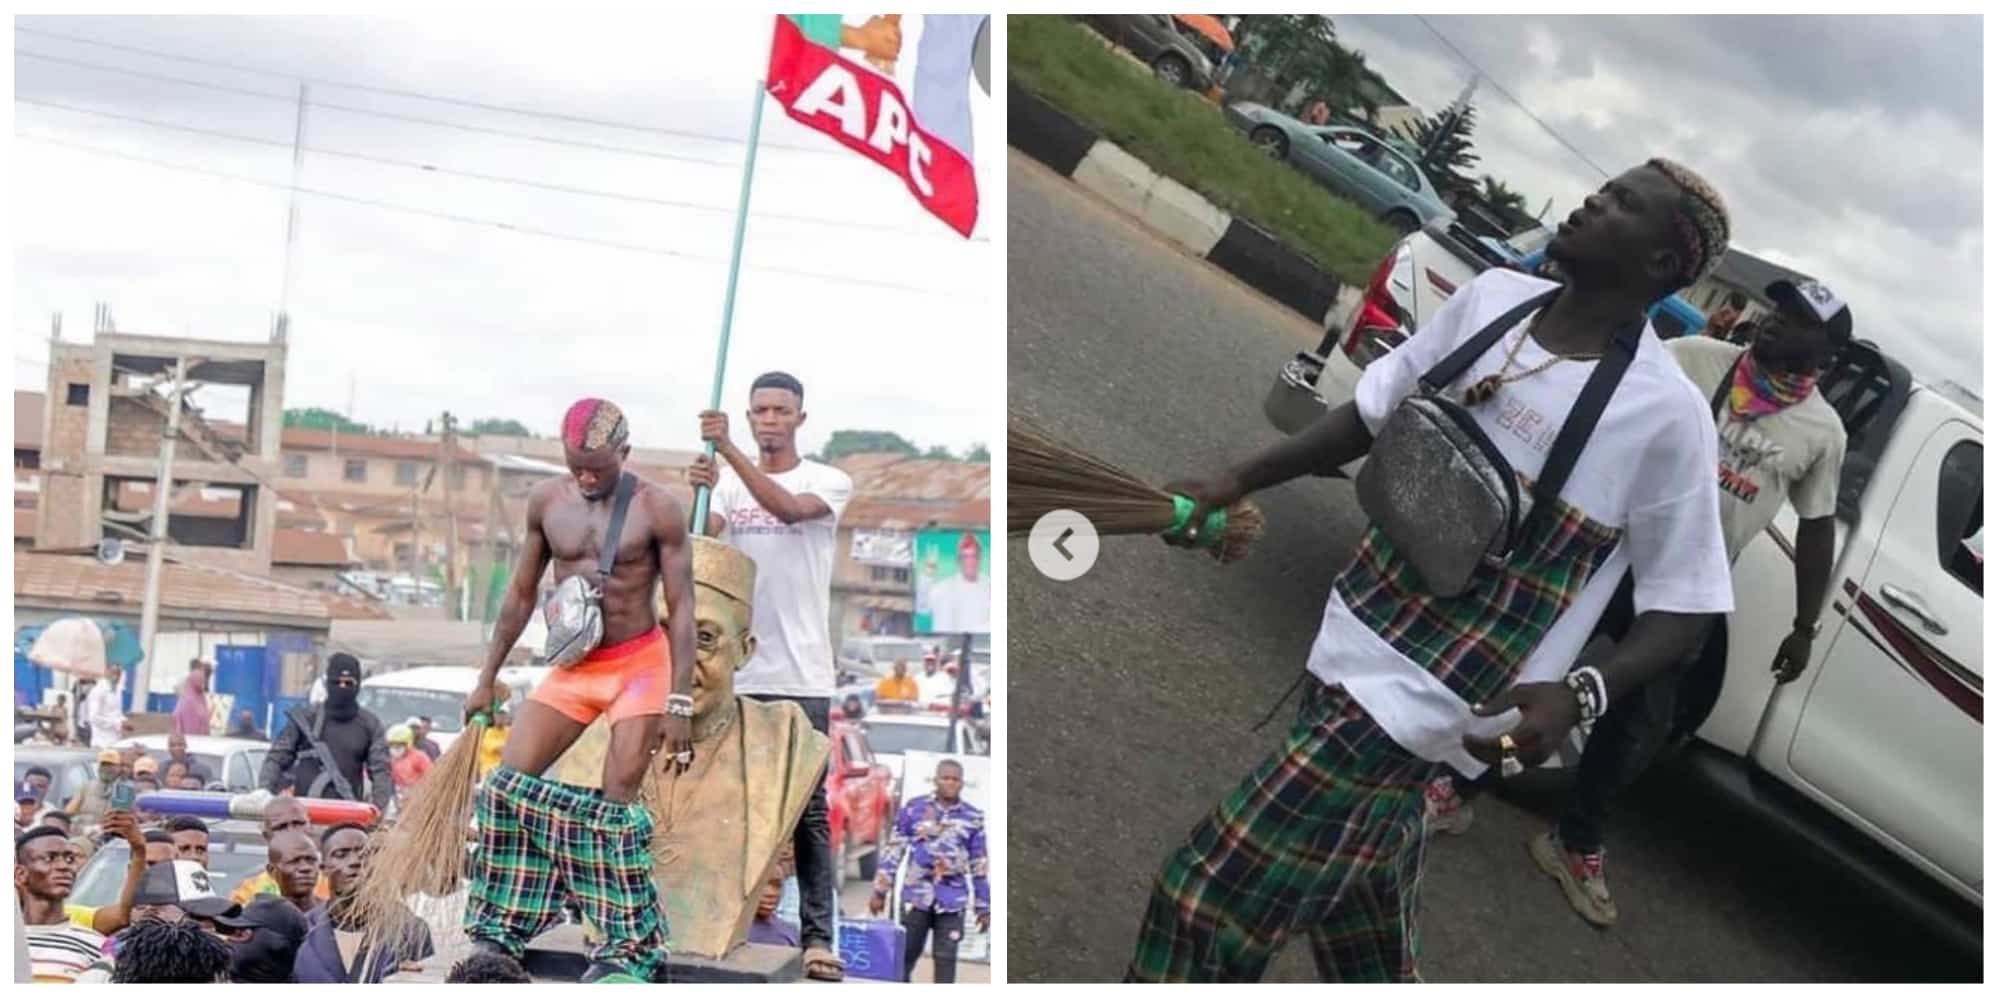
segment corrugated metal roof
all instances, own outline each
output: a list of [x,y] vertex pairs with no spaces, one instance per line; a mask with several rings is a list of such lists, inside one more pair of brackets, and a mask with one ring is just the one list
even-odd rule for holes
[[[438,442],[416,438],[401,438],[351,433],[339,433],[337,444],[341,453],[364,456],[435,460],[440,459],[440,448]],[[328,451],[334,447],[336,434],[329,431],[293,427],[284,429],[281,440],[281,450]],[[456,449],[458,461],[476,463],[483,461],[478,454],[461,446]]]
[[990,498],[991,466],[986,464],[869,453],[847,456],[833,463],[853,478],[855,496],[882,499],[932,501],[986,500]]
[[340,567],[361,565],[361,560],[355,557],[347,538],[327,532],[281,528],[274,531],[272,557],[273,564]]
[[[246,573],[170,560],[164,564],[160,588],[161,609],[186,617],[227,618],[231,613],[329,622],[335,618],[387,618],[387,612],[371,604],[316,591]],[[143,597],[146,560],[129,558],[115,566],[104,565],[91,556],[54,553],[16,552],[14,566],[14,597],[17,605],[35,606],[38,601],[66,605],[87,604],[137,615]]]

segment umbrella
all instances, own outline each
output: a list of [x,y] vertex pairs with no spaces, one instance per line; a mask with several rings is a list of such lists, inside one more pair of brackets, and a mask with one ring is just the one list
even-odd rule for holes
[[83,678],[100,679],[106,676],[105,642],[99,627],[88,618],[66,618],[51,624],[35,641],[28,654],[30,661],[54,671],[68,673]]
[[1227,30],[1216,17],[1206,14],[1174,14],[1174,19],[1205,36],[1226,52],[1231,52],[1236,47]]

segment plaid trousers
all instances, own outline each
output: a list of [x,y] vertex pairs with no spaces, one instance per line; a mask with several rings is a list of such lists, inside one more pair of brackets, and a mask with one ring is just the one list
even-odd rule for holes
[[1145,982],[1251,982],[1260,978],[1269,960],[1295,931],[1308,934],[1319,975],[1329,982],[1412,981],[1417,977],[1417,908],[1423,853],[1423,788],[1440,766],[1414,757],[1390,739],[1342,688],[1314,683],[1282,748],[1262,763],[1169,855],[1154,888],[1126,980]]
[[623,967],[642,980],[653,980],[667,962],[666,929],[652,877],[651,843],[654,830],[651,814],[640,804],[607,801],[599,791],[546,780],[505,767],[495,768],[481,788],[477,804],[480,844],[465,919],[468,937],[493,941],[518,958],[527,943],[560,921],[565,895],[574,899],[583,917],[604,939],[590,951],[590,960]]

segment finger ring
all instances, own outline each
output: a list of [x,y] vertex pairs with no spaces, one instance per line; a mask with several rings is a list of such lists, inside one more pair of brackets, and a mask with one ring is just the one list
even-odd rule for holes
[[691,761],[693,756],[692,752],[688,751],[685,751],[674,754],[674,759],[679,762],[686,763]]
[[1502,756],[1500,764],[1501,773],[1503,778],[1513,778],[1524,772],[1525,768],[1518,758],[1511,755]]
[[1503,734],[1499,737],[1498,742],[1501,754],[1506,757],[1511,757],[1515,755],[1517,751],[1517,747],[1513,739],[1510,734]]

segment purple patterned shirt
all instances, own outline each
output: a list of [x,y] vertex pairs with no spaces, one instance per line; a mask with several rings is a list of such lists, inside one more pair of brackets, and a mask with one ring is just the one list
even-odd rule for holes
[[965,912],[970,893],[975,914],[985,914],[989,911],[988,860],[982,811],[961,800],[946,808],[927,795],[910,800],[900,812],[877,869],[875,893],[886,896],[892,888],[898,868],[907,856],[909,863],[901,898],[904,908],[942,912]]

